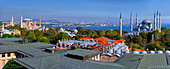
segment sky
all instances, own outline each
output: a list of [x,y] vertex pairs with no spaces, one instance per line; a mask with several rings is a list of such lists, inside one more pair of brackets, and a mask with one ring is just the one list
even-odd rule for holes
[[42,20],[50,20],[52,19],[61,21],[72,22],[79,22],[83,21],[90,22],[119,22],[120,11],[122,14],[123,21],[128,23],[130,18],[130,14],[132,10],[133,16],[133,18],[135,22],[135,18],[137,12],[139,18],[139,22],[147,18],[147,19],[152,21],[153,23],[153,17],[155,11],[156,13],[157,9],[160,13],[161,11],[162,23],[169,23],[170,21],[170,8],[169,6],[170,0],[1,0],[0,3],[0,21],[11,20],[11,16],[13,15],[14,17],[14,21],[15,21],[19,20],[21,15],[25,18],[27,17],[31,17],[34,19],[39,19],[41,16]]

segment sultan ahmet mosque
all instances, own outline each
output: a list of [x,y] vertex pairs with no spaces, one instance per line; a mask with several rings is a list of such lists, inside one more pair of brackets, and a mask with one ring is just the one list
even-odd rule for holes
[[[143,31],[147,32],[151,32],[155,30],[159,30],[160,33],[161,31],[161,15],[157,10],[157,17],[155,13],[154,14],[154,23],[150,22],[152,21],[147,20],[147,18],[140,23],[138,25],[138,17],[136,13],[136,28],[133,29],[133,23],[132,14],[131,12],[130,23],[130,30],[131,32],[127,34],[134,35],[139,35],[139,33]],[[120,27],[120,34],[122,37],[122,18],[120,13],[120,25],[119,23]]]

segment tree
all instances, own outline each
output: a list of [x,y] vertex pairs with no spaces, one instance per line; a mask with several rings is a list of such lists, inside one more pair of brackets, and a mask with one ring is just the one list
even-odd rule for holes
[[22,36],[26,36],[27,30],[28,32],[27,28],[23,28],[22,30],[21,28],[21,34]]
[[144,44],[148,43],[147,42],[147,39],[143,39],[141,43]]
[[144,31],[143,30],[140,34],[141,37],[142,35],[142,38],[147,39],[147,35],[149,35]]
[[100,30],[98,31],[97,32],[100,37],[106,36],[105,35],[105,31],[101,30]]
[[71,38],[67,33],[61,32],[59,33],[55,36],[54,42],[56,42],[54,43],[58,42],[58,40],[68,39]]
[[9,60],[7,64],[5,65],[3,69],[26,69],[26,68],[20,65],[12,60]]
[[13,34],[4,34],[3,33],[2,38],[14,38],[16,36]]
[[8,38],[9,36],[9,34],[4,34],[3,33],[2,38]]
[[155,42],[151,42],[145,47],[148,48],[150,50],[154,50],[156,48],[158,50],[163,50],[163,47],[161,46],[159,41],[153,41]]
[[161,31],[165,31],[163,32],[167,31],[167,28],[166,27],[162,27],[161,30]]
[[140,44],[142,40],[142,37],[139,35],[135,36],[133,36],[133,42],[136,43]]
[[35,42],[36,41],[36,37],[34,32],[29,31],[28,35],[26,36],[28,40],[29,39],[31,42]]
[[46,37],[42,37],[41,39],[40,37],[40,42],[46,43],[50,43],[49,39]]
[[74,38],[77,40],[80,40],[78,39],[83,38],[83,36],[82,35],[78,35]]

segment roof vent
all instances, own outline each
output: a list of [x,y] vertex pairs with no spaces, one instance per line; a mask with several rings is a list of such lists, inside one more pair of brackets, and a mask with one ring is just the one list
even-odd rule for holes
[[139,60],[143,59],[141,58],[143,57],[139,56]]

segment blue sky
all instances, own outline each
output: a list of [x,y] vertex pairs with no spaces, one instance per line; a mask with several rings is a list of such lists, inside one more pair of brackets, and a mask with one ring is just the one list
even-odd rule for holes
[[87,21],[91,22],[95,21],[102,22],[118,22],[119,17],[119,13],[121,12],[123,17],[124,22],[129,22],[130,13],[132,10],[134,19],[136,15],[136,11],[138,13],[139,21],[141,21],[145,19],[146,17],[152,21],[154,12],[155,11],[159,10],[161,12],[162,16],[162,21],[163,23],[167,23],[170,22],[170,8],[169,6],[170,0],[1,0],[0,3],[0,20],[10,20],[12,15],[13,15],[15,19],[13,20],[19,20],[22,13],[23,17],[32,17],[33,19],[37,19],[41,17],[41,18],[45,20],[50,19],[55,19],[61,21],[67,21],[74,22]]

